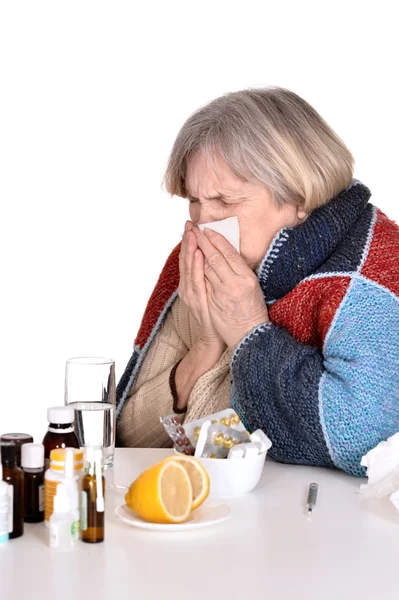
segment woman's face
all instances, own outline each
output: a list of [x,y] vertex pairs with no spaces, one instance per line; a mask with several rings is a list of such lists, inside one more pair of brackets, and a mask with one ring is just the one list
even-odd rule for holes
[[215,156],[215,168],[211,165],[203,153],[198,152],[188,162],[185,185],[190,203],[189,211],[190,217],[194,224],[198,224],[216,221],[234,216],[238,217],[240,229],[240,253],[252,270],[256,269],[263,258],[277,232],[282,228],[295,226],[307,215],[303,210],[292,204],[286,204],[281,208],[276,207],[267,188],[262,184],[241,181],[232,172],[228,166],[219,156]]

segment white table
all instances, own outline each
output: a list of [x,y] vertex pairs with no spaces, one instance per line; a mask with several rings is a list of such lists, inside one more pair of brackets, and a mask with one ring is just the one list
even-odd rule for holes
[[[93,545],[79,543],[72,553],[62,554],[47,548],[47,531],[43,524],[26,525],[25,535],[0,547],[0,600],[7,600],[134,600],[202,600],[247,598],[250,594],[261,599],[347,600],[362,599],[397,600],[399,592],[399,515],[388,502],[366,503],[358,494],[360,481],[338,472],[314,468],[283,465],[267,461],[260,484],[253,492],[240,498],[221,500],[231,505],[233,513],[228,521],[206,529],[176,533],[145,531],[124,525],[114,514],[115,507],[124,502],[124,494],[115,490],[107,492],[107,505],[105,543]],[[152,449],[118,449],[116,453],[115,480],[118,485],[129,485],[142,470],[166,456],[171,451]],[[304,510],[308,486],[313,481],[320,483],[317,506],[311,518],[307,517]]]

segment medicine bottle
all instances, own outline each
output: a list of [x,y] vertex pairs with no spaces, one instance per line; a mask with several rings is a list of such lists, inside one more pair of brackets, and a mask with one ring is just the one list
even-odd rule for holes
[[21,464],[24,475],[24,497],[25,501],[24,518],[25,522],[33,523],[42,522],[44,519],[44,446],[41,444],[27,443],[22,446],[21,455]]
[[12,529],[12,488],[7,483],[3,481],[3,470],[2,465],[0,460],[0,546],[7,542],[9,538],[9,534]]
[[69,551],[73,548],[75,541],[72,534],[74,517],[68,492],[68,488],[64,483],[60,483],[57,487],[57,492],[54,499],[54,510],[52,515],[51,515],[49,527],[49,547],[61,552]]
[[85,447],[85,468],[82,485],[81,519],[82,541],[89,543],[97,543],[104,541],[104,506],[105,482],[103,474],[102,459],[102,448]]
[[3,469],[3,480],[13,487],[12,520],[12,530],[9,534],[10,539],[16,538],[23,535],[24,527],[24,476],[22,470],[16,466],[16,448],[14,443],[10,442],[1,442],[1,458]]
[[75,448],[79,448],[79,443],[76,435],[74,431],[74,422],[75,412],[73,408],[66,406],[50,407],[47,412],[47,417],[49,424],[48,430],[43,439],[43,443],[45,450],[45,466],[48,470],[50,461],[50,453],[53,449],[70,447]]
[[[83,470],[83,454],[82,450],[72,449],[57,449],[51,451],[50,460],[50,467],[45,473],[45,525],[49,526],[50,518],[53,512],[53,504],[58,484],[62,482],[68,487],[68,492],[70,497],[72,510],[74,511],[75,517],[74,525],[75,533],[74,537],[78,539],[80,528],[80,504],[79,499],[81,488],[81,478]],[[70,473],[68,472],[67,453],[69,454],[70,450],[74,452],[73,468]]]

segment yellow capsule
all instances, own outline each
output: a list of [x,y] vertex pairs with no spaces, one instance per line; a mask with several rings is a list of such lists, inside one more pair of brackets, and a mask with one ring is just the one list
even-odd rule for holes
[[244,434],[249,436],[251,434],[246,430],[243,431]]
[[226,427],[230,427],[230,419],[226,417],[223,417],[221,420],[221,424],[225,425]]
[[231,426],[235,426],[239,424],[240,422],[240,420],[238,416],[239,415],[233,414],[230,420]]
[[194,430],[194,439],[197,440],[198,440],[200,432],[200,427],[198,426],[196,426]]
[[230,449],[233,445],[233,439],[231,437],[227,437],[224,439],[223,446],[226,449]]
[[216,457],[218,456],[214,453],[212,453],[209,457],[209,458],[214,459],[218,458]]
[[210,423],[215,424],[220,423],[220,421],[216,419],[215,419]]
[[214,438],[214,444],[218,446],[222,445],[224,440],[224,437],[222,433],[217,433]]

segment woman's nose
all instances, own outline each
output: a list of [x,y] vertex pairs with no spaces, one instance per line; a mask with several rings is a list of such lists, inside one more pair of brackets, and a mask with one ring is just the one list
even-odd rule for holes
[[197,224],[201,224],[213,222],[218,220],[218,218],[216,214],[207,208],[201,208],[198,221]]

